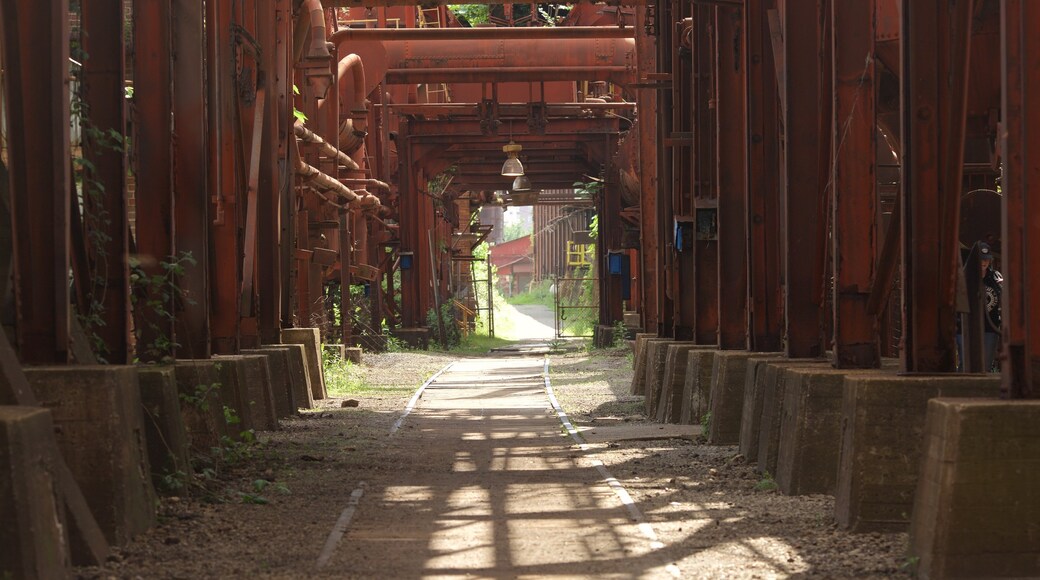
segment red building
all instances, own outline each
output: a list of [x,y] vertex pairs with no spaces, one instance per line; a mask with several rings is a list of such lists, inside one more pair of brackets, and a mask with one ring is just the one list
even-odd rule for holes
[[533,278],[534,262],[533,257],[531,236],[526,236],[498,244],[490,248],[490,261],[497,268],[498,282],[499,288],[506,297],[525,291]]

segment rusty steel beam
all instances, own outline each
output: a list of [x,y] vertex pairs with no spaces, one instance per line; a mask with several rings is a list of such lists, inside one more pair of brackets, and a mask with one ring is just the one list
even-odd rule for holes
[[[497,103],[496,110],[498,119],[512,117],[518,119],[525,119],[529,117],[531,106],[537,104],[544,106],[547,117],[565,117],[581,115],[588,111],[636,110],[637,103],[623,101],[611,102],[591,102],[505,103]],[[390,110],[396,114],[434,117],[439,116],[479,116],[481,104],[477,103],[403,103],[386,105]],[[375,107],[382,108],[383,104]]]
[[176,225],[175,246],[178,252],[190,252],[197,264],[188,268],[176,282],[184,297],[177,305],[176,328],[179,343],[178,352],[181,358],[206,359],[211,355],[209,316],[209,186],[207,168],[207,145],[205,68],[204,16],[203,4],[193,0],[173,0],[174,49],[177,56],[172,73],[174,89],[173,102],[174,134],[173,151],[175,200],[174,209]]
[[565,26],[563,27],[487,27],[465,28],[344,28],[333,34],[330,39],[336,46],[345,41],[397,40],[524,40],[540,39],[561,40],[592,40],[614,38],[635,38],[635,29],[631,27],[611,26]]
[[908,372],[946,372],[955,370],[954,315],[954,296],[959,258],[957,235],[965,130],[967,72],[973,0],[916,0],[903,5],[901,38],[903,61],[901,84],[903,104],[902,139],[903,161],[902,197],[903,235],[903,336],[902,369]]
[[[372,8],[389,7],[404,7],[414,9],[417,5],[415,0],[325,0],[323,3],[326,8],[339,7],[349,8],[354,7]],[[438,6],[447,6],[454,4],[453,0],[426,0],[421,4],[423,8],[432,8]],[[648,0],[617,0],[610,3],[621,6],[640,6],[646,4]],[[480,0],[474,4],[495,4],[490,0]],[[523,27],[524,30],[537,30],[541,27]],[[580,0],[576,3],[583,3],[591,0]],[[714,0],[719,2],[731,0]],[[506,7],[512,6],[507,3]]]
[[41,2],[33,0],[13,0],[0,4],[3,27],[3,47],[8,133],[9,174],[14,254],[14,286],[16,305],[16,327],[20,359],[25,364],[60,364],[68,362],[70,347],[69,235],[71,194],[69,129],[70,103],[67,80],[69,63],[67,1]]
[[746,175],[747,171],[746,129],[747,114],[744,96],[747,89],[746,58],[747,39],[742,9],[721,6],[716,9],[716,96],[718,171],[719,277],[719,348],[743,350],[748,348],[748,250],[746,230],[747,212]]
[[[135,206],[136,212],[136,248],[141,267],[148,277],[166,276],[162,264],[175,256],[173,186],[173,134],[170,114],[173,108],[172,81],[172,2],[168,0],[135,0],[133,21],[135,44],[134,73],[134,90],[136,170]],[[174,354],[176,339],[174,320],[167,314],[176,312],[176,306],[169,288],[164,285],[145,287],[145,302],[157,305],[135,310],[139,332],[137,353],[140,360],[154,361]]]
[[[93,216],[85,226],[100,229],[105,233],[101,247],[92,247],[94,276],[90,286],[91,300],[99,303],[105,324],[92,329],[105,350],[99,355],[111,364],[126,364],[132,361],[130,280],[129,269],[129,230],[126,187],[127,159],[125,146],[126,120],[124,36],[124,13],[122,0],[101,0],[82,4],[81,25],[84,31],[81,41],[83,50],[87,56],[83,63],[82,86],[84,114],[81,124],[100,131],[105,136],[97,138],[92,131],[85,131],[82,138],[84,156],[93,168],[89,170],[100,189],[85,184],[84,212]],[[121,138],[117,141],[112,138],[113,134]]]
[[562,81],[606,81],[622,85],[633,83],[632,71],[625,66],[518,66],[514,67],[500,66],[498,67],[453,67],[393,69],[387,71],[385,81],[388,85],[407,84],[451,83],[463,84],[472,83],[539,82]]
[[1040,69],[1040,35],[1035,34],[1035,24],[1040,21],[1040,6],[1029,0],[1003,0],[1001,4],[1003,39],[1002,53],[1004,130],[1001,141],[1005,203],[1002,218],[1002,261],[1004,274],[1002,323],[1005,359],[1002,365],[1003,392],[1011,398],[1040,399],[1040,309],[1036,295],[1040,290],[1040,220],[1040,116],[1030,104],[1040,97],[1040,76],[1034,73]]
[[747,60],[747,89],[745,95],[747,114],[747,173],[746,177],[748,258],[749,348],[758,352],[775,352],[780,350],[784,316],[782,292],[782,259],[780,237],[781,196],[779,115],[775,58],[770,37],[768,13],[776,8],[775,0],[749,0],[744,11],[748,41]]
[[[675,85],[685,89],[675,95],[676,103],[689,103],[693,106],[680,106],[679,122],[676,126],[676,132],[692,131],[692,148],[676,147],[673,175],[679,195],[675,197],[676,213],[692,220],[693,262],[680,259],[680,311],[682,327],[692,323],[697,344],[717,345],[720,332],[720,266],[718,221],[718,128],[716,114],[715,92],[718,31],[715,26],[715,7],[694,4],[691,11],[684,5],[681,16],[692,16],[691,43],[693,67],[685,67],[681,58],[675,60],[682,68],[681,72],[673,66]],[[704,232],[703,223],[714,220],[714,229]],[[689,292],[685,280],[693,278],[693,292]]]
[[[672,173],[673,160],[665,145],[672,129],[673,104],[674,96],[670,86],[663,86],[657,93],[657,116],[654,121],[657,128],[656,149],[658,153],[657,166],[657,209],[656,220],[658,224],[661,275],[658,296],[659,328],[658,335],[664,337],[675,337],[677,320],[675,311],[677,270],[675,265],[673,187]],[[673,37],[674,22],[673,11],[677,3],[666,1],[657,3],[653,25],[658,34],[657,47],[657,71],[653,73],[656,78],[666,78],[672,86],[677,82],[673,75],[673,61],[677,51]]]
[[[639,138],[640,218],[639,278],[641,283],[639,295],[641,300],[639,307],[644,332],[658,333],[660,319],[659,308],[659,295],[664,286],[659,245],[661,234],[657,216],[658,194],[656,141],[658,128],[655,122],[657,115],[657,97],[654,90],[646,88],[637,89],[638,117],[636,128]],[[650,73],[656,72],[656,37],[640,33],[636,38],[637,50],[637,77],[641,83]],[[649,20],[654,15],[648,15],[645,7],[636,8],[636,27],[645,32]]]
[[234,58],[232,52],[234,37],[232,29],[232,7],[229,3],[211,2],[206,5],[208,104],[208,169],[211,197],[210,239],[211,243],[210,288],[211,308],[211,343],[214,354],[236,354],[240,348],[240,311],[239,307],[241,247],[237,231],[242,227],[240,213],[241,187],[236,161],[241,155],[236,149],[236,129],[237,119]]
[[833,35],[834,104],[832,134],[834,157],[832,184],[834,284],[833,288],[834,328],[833,364],[839,368],[875,368],[880,366],[880,347],[876,317],[868,313],[867,304],[874,279],[877,240],[875,174],[877,144],[876,140],[874,48],[875,30],[874,26],[875,0],[862,0],[854,3],[834,2],[832,17]]
[[820,209],[824,196],[821,182],[821,154],[827,142],[822,130],[821,114],[829,109],[822,97],[831,87],[824,88],[820,48],[823,37],[818,0],[790,0],[786,4],[783,16],[783,40],[785,80],[780,89],[786,96],[785,131],[786,149],[785,219],[783,225],[786,260],[786,303],[787,355],[792,358],[813,358],[824,354],[823,321],[823,305],[816,295],[822,289],[824,274],[821,256],[822,242],[817,235]]

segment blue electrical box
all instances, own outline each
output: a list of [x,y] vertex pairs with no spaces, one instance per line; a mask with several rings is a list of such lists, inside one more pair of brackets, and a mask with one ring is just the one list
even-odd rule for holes
[[623,270],[624,254],[620,252],[608,252],[607,259],[607,267],[609,275],[621,275]]
[[413,265],[414,257],[413,252],[399,252],[400,270],[408,270],[412,269]]

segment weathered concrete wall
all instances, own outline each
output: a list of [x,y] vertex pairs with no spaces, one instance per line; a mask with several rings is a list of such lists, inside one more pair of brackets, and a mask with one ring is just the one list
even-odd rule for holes
[[714,348],[701,350],[697,349],[688,352],[687,359],[686,375],[684,381],[682,405],[680,419],[680,424],[700,424],[704,416],[709,412],[711,380],[713,374],[714,356]]
[[275,414],[276,418],[282,418],[294,415],[297,411],[294,404],[293,377],[290,372],[289,363],[289,348],[269,348],[242,350],[242,354],[251,355],[258,355],[266,357]]
[[84,366],[26,367],[24,372],[41,405],[51,410],[58,447],[107,539],[112,544],[123,545],[136,535],[154,526],[156,522],[156,495],[149,475],[151,471],[144,442],[145,438],[141,397],[137,369],[131,366]]
[[50,413],[47,409],[32,407],[0,406],[0,578],[50,579],[67,577],[69,564],[69,545],[64,511],[53,466],[52,447],[44,443],[52,437],[53,425]]
[[181,412],[174,367],[170,365],[164,366],[148,366],[139,366],[138,372],[144,415],[145,436],[153,484],[159,492],[170,491],[163,483],[163,476],[188,478],[192,473],[187,432]]
[[905,530],[912,510],[922,455],[922,446],[928,400],[939,397],[999,397],[999,375],[891,376],[850,376],[845,379],[842,408],[843,431],[836,499],[836,520],[840,526],[856,531]]
[[917,573],[921,579],[950,577],[993,578],[997,577],[1040,578],[1040,401],[1017,401],[933,399],[928,402],[924,441],[924,455],[914,503],[910,533],[910,553],[918,559]]
[[232,365],[237,373],[236,384],[236,396],[239,402],[237,409],[243,427],[263,431],[278,430],[278,426],[275,409],[275,405],[269,368],[267,364],[267,355],[242,354],[214,357],[215,359]]
[[301,344],[305,346],[312,398],[318,400],[326,398],[326,389],[324,381],[320,335],[319,328],[295,328],[293,329],[282,329],[281,334],[282,342],[286,344]]
[[677,342],[668,338],[648,341],[647,347],[645,410],[647,417],[655,417],[658,403],[662,393],[662,386],[668,345]]
[[739,444],[739,451],[748,461],[753,462],[757,461],[759,445],[759,440],[763,401],[765,389],[765,365],[772,362],[782,362],[789,360],[777,353],[756,353],[748,359],[745,374],[744,400],[741,413],[741,428]]
[[786,391],[786,369],[794,367],[810,367],[825,368],[830,362],[822,360],[789,359],[783,362],[766,364],[765,369],[760,369],[760,373],[764,372],[762,387],[763,391],[762,413],[760,421],[757,464],[756,469],[760,472],[775,475],[778,458],[783,405]]
[[300,408],[314,408],[313,394],[310,377],[310,370],[307,364],[306,346],[297,344],[276,345],[264,346],[261,350],[273,349],[278,350],[286,350],[289,364],[288,370],[292,383],[292,405],[293,413]]
[[658,337],[652,333],[641,333],[635,336],[635,354],[633,367],[634,371],[632,375],[632,387],[631,394],[636,395],[646,395],[647,379],[647,341]]
[[678,423],[681,417],[683,391],[685,382],[687,354],[690,350],[708,347],[698,347],[691,343],[684,342],[671,344],[667,347],[662,384],[662,392],[657,407],[656,418],[657,422]]
[[180,359],[175,362],[175,374],[179,396],[181,400],[181,413],[188,435],[188,441],[192,452],[208,455],[212,448],[219,446],[223,436],[236,437],[242,428],[229,426],[225,420],[224,405],[237,410],[239,404],[235,395],[235,384],[237,380],[237,373],[231,365],[212,359]]
[[709,443],[720,445],[734,445],[739,444],[744,396],[744,391],[747,361],[753,353],[745,351],[720,351],[715,351],[711,384],[711,399],[709,407],[711,415],[707,437]]

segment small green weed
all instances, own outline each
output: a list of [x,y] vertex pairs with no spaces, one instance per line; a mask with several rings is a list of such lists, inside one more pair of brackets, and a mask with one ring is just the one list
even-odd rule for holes
[[769,472],[765,472],[762,479],[754,485],[754,489],[757,491],[772,491],[777,489],[778,485]]
[[710,431],[712,415],[710,411],[702,415],[700,422],[702,429],[702,436],[706,437]]

